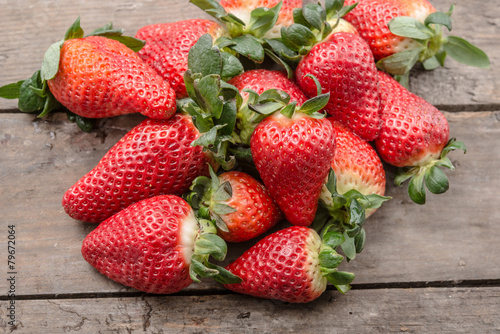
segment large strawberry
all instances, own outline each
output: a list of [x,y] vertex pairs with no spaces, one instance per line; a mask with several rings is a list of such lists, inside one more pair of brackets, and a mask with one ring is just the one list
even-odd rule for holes
[[375,141],[376,148],[382,159],[392,165],[399,167],[405,167],[405,171],[395,180],[399,185],[405,180],[412,177],[409,187],[409,193],[412,200],[420,204],[425,203],[425,185],[432,193],[441,193],[447,190],[449,186],[448,180],[444,172],[437,166],[441,166],[453,169],[451,162],[446,156],[449,151],[459,148],[465,151],[465,146],[461,143],[449,138],[449,130],[448,123],[445,117],[439,110],[423,99],[409,91],[387,74],[380,72],[381,101],[382,117],[383,123],[380,135]]
[[191,187],[192,191],[187,201],[197,210],[199,216],[216,221],[218,233],[225,241],[234,242],[242,242],[257,237],[271,228],[283,218],[281,211],[264,186],[249,174],[238,171],[230,171],[222,173],[218,176],[210,169],[211,179],[202,176],[196,179]]
[[369,44],[374,54],[376,60],[382,60],[379,64],[380,68],[391,73],[400,75],[407,74],[417,61],[422,61],[425,68],[432,69],[443,65],[446,54],[458,61],[472,66],[489,67],[488,57],[479,49],[461,38],[454,36],[443,36],[443,26],[451,31],[452,25],[450,17],[454,6],[446,13],[439,12],[426,0],[346,0],[347,4],[358,4],[355,8],[343,17],[355,26],[360,34]]
[[330,92],[330,100],[325,110],[351,129],[355,133],[364,139],[370,141],[378,137],[380,129],[379,91],[377,70],[370,50],[367,44],[356,34],[340,32],[331,35],[327,40],[316,45],[309,52],[300,62],[296,70],[296,79],[301,89],[309,96],[316,96],[316,83],[308,75],[314,75],[321,85],[323,92]]
[[62,204],[66,212],[72,217],[79,220],[90,222],[99,223],[133,203],[146,198],[162,194],[173,194],[180,195],[188,190],[193,180],[200,175],[208,175],[208,167],[209,157],[200,146],[192,147],[192,142],[198,138],[200,134],[193,124],[190,115],[176,114],[168,120],[160,120],[146,119],[136,126],[111,148],[95,167],[67,190],[63,197]]
[[188,286],[194,281],[199,281],[198,277],[212,277],[219,282],[225,283],[241,281],[222,268],[208,262],[210,254],[219,261],[224,259],[227,248],[223,240],[214,234],[215,228],[208,222],[199,222],[190,206],[180,197],[172,195],[163,195],[154,197],[135,203],[104,221],[85,238],[82,245],[83,258],[104,275],[119,283],[147,293],[166,294],[177,292]]
[[[256,128],[251,137],[250,147],[255,165],[265,185],[284,213],[288,221],[293,224],[306,226],[311,224],[315,215],[321,189],[328,172],[335,148],[335,140],[331,123],[326,119],[313,117],[305,112],[321,110],[328,100],[328,93],[306,102],[294,113],[294,103],[287,106],[280,112],[276,112],[262,121]],[[311,100],[316,104],[315,108],[311,108]]]
[[266,237],[253,246],[237,259],[226,267],[228,271],[241,278],[243,282],[236,284],[224,284],[226,288],[236,292],[269,299],[276,299],[293,303],[306,303],[318,298],[326,289],[328,281],[332,283],[342,292],[346,292],[354,278],[354,274],[338,271],[337,267],[344,258],[334,250],[338,245],[334,236],[327,241],[322,239],[313,229],[301,226],[293,226],[274,233]]
[[146,41],[146,44],[138,53],[141,58],[154,69],[167,81],[168,81],[176,93],[177,98],[182,98],[187,97],[186,87],[184,83],[183,76],[188,67],[188,55],[191,48],[203,34],[209,33],[215,39],[227,34],[225,28],[215,22],[205,19],[192,19],[175,22],[149,25],[140,28],[135,37]]

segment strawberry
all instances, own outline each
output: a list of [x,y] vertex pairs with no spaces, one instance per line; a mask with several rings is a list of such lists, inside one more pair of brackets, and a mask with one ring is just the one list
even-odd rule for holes
[[81,250],[84,259],[104,275],[113,280],[124,285],[147,293],[166,294],[177,292],[187,287],[194,281],[199,281],[198,276],[204,277],[211,276],[219,282],[240,281],[237,277],[228,273],[222,268],[207,263],[210,255],[219,260],[224,259],[227,249],[224,242],[213,233],[213,228],[208,224],[197,221],[192,208],[181,198],[174,195],[162,195],[146,199],[131,205],[103,222],[84,239]]
[[226,12],[236,16],[244,22],[246,27],[252,26],[251,14],[254,9],[261,8],[271,8],[277,6],[280,2],[282,2],[276,22],[263,36],[265,38],[276,38],[280,37],[280,31],[282,27],[287,27],[293,24],[293,9],[302,7],[302,0],[221,0],[220,4],[226,11]]
[[139,112],[151,118],[166,119],[172,116],[176,110],[175,93],[167,82],[137,56],[137,52],[145,43],[132,37],[122,36],[122,30],[113,29],[112,25],[108,25],[85,37],[78,18],[68,30],[64,39],[54,44],[46,51],[41,70],[35,72],[31,78],[17,83],[18,93],[9,98],[19,98],[19,109],[26,112],[42,111],[39,116],[43,116],[62,105],[81,118],[101,118]]
[[426,0],[411,1],[407,0],[346,0],[347,4],[352,5],[357,4],[353,10],[346,14],[344,18],[355,26],[359,33],[369,44],[376,60],[380,60],[379,68],[392,74],[403,75],[407,76],[410,70],[417,61],[421,61],[426,69],[433,69],[443,65],[447,54],[456,60],[465,64],[484,68],[489,66],[489,59],[485,53],[463,39],[455,36],[443,36],[443,26],[451,31],[452,25],[450,17],[453,11],[453,5],[447,13],[437,12],[433,5]]
[[447,190],[449,186],[447,177],[438,166],[442,166],[453,169],[451,162],[446,156],[449,151],[457,149],[466,150],[462,142],[457,142],[453,139],[449,140],[449,128],[445,116],[436,108],[420,97],[410,92],[387,74],[380,72],[379,77],[381,91],[382,127],[380,135],[375,141],[375,146],[382,159],[392,165],[407,169],[395,179],[399,185],[406,179],[413,177],[409,187],[410,197],[419,204],[425,203],[425,184],[432,193],[441,193]]
[[345,32],[333,33],[326,41],[314,45],[310,51],[300,62],[296,70],[296,79],[299,86],[308,96],[314,96],[316,92],[316,84],[308,75],[314,75],[322,86],[323,92],[330,92],[330,100],[325,110],[351,129],[355,133],[364,139],[370,141],[378,137],[380,129],[379,92],[377,71],[372,54],[368,46],[358,35]]
[[205,154],[200,146],[194,147],[190,144],[199,137],[200,133],[194,126],[190,116],[180,114],[176,114],[167,120],[146,119],[132,129],[118,142],[110,149],[94,168],[67,190],[63,197],[62,204],[66,212],[73,218],[89,222],[99,223],[133,203],[146,198],[162,194],[173,194],[180,195],[187,191],[195,178],[201,175],[208,175],[208,169],[207,164],[210,160],[209,156]]
[[218,233],[226,242],[242,242],[257,237],[271,228],[283,218],[281,211],[264,186],[249,174],[238,171],[230,171],[222,173],[218,176],[210,169],[211,179],[202,176],[196,179],[191,187],[192,192],[188,199],[193,208],[197,209],[200,216],[214,220],[218,229]]
[[335,285],[340,291],[345,292],[349,289],[349,284],[354,278],[354,274],[338,271],[336,267],[341,263],[343,257],[335,251],[333,247],[323,242],[321,238],[313,229],[301,226],[294,226],[272,233],[258,242],[237,259],[226,267],[228,271],[241,278],[243,282],[236,284],[223,284],[228,289],[240,293],[262,298],[273,299],[294,303],[307,303],[319,297],[325,290],[329,281]]
[[[276,112],[262,121],[256,128],[251,137],[250,144],[251,153],[257,169],[264,183],[290,223],[297,225],[309,226],[314,218],[322,185],[327,175],[334,154],[335,146],[334,134],[331,123],[327,120],[313,117],[305,112],[321,110],[328,100],[329,95],[325,94],[306,102],[295,112],[293,103],[280,112]],[[315,109],[311,108],[311,101],[317,104]]]
[[146,41],[146,45],[138,53],[140,58],[158,72],[164,80],[168,81],[176,93],[177,98],[183,98],[187,97],[186,87],[184,83],[183,76],[188,67],[188,54],[190,49],[202,35],[208,33],[215,39],[227,34],[224,27],[217,23],[206,19],[193,19],[175,22],[159,24],[154,24],[142,27],[137,33],[135,37]]

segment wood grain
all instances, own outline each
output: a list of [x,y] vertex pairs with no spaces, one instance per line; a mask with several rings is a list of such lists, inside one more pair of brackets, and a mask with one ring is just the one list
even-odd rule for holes
[[17,328],[11,328],[5,324],[7,301],[0,302],[0,326],[19,334],[28,333],[136,333],[274,333],[414,333],[498,333],[500,329],[500,319],[498,312],[499,288],[460,288],[442,289],[427,288],[415,289],[352,290],[346,295],[329,291],[310,304],[290,304],[238,295],[185,297],[180,296],[88,299],[22,300],[16,303]]
[[[492,264],[498,263],[500,232],[500,209],[495,199],[499,196],[500,182],[497,176],[500,165],[500,148],[497,143],[500,133],[500,112],[476,112],[472,113],[447,113],[452,134],[468,145],[468,153],[453,152],[449,155],[458,169],[449,173],[451,188],[447,193],[431,197],[426,205],[421,206],[411,203],[406,193],[406,187],[397,188],[392,185],[390,171],[387,193],[394,197],[366,222],[367,246],[354,262],[343,264],[343,268],[357,273],[356,284],[441,281],[456,281],[500,278],[500,267]],[[94,166],[110,147],[141,120],[143,116],[133,115],[101,120],[98,132],[83,133],[62,114],[55,114],[44,120],[25,114],[0,114],[0,149],[2,160],[0,167],[0,201],[2,209],[2,229],[9,224],[17,225],[19,273],[18,294],[28,296],[50,294],[127,292],[132,291],[105,278],[84,261],[80,253],[81,241],[96,225],[74,221],[64,213],[61,206],[62,195],[69,187]],[[231,244],[227,262],[234,259],[253,243],[247,242],[239,245]],[[222,289],[219,285],[209,282],[193,285],[187,290],[202,291],[208,289]],[[6,238],[0,240],[0,258],[6,258]],[[0,279],[0,291],[5,291],[6,282]]]
[[[173,21],[208,16],[186,0],[178,1],[103,1],[91,0],[87,1],[33,0],[3,0],[0,24],[0,35],[2,39],[0,46],[0,86],[30,77],[33,72],[39,69],[45,50],[53,43],[62,38],[66,30],[76,18],[80,15],[83,29],[89,32],[111,21],[119,28],[124,28],[127,35],[134,35],[139,28],[148,24]],[[466,38],[484,50],[491,58],[492,66],[489,70],[467,67],[449,59],[445,67],[431,72],[413,71],[411,89],[433,104],[441,106],[449,110],[489,110],[500,103],[500,40],[497,35],[500,24],[500,8],[494,1],[468,0],[457,0],[454,15],[454,26],[451,34]],[[0,110],[16,110],[17,101],[0,99]],[[441,11],[447,11],[452,1],[436,0],[431,2]]]

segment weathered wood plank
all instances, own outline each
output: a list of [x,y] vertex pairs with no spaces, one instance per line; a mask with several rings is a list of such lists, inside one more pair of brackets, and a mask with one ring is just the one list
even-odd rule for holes
[[[39,69],[43,55],[48,46],[61,38],[66,30],[77,17],[81,15],[82,27],[88,32],[111,21],[118,27],[124,28],[127,35],[134,35],[139,28],[150,23],[168,22],[197,17],[209,17],[187,1],[102,1],[92,0],[83,2],[74,0],[62,1],[54,0],[46,1],[24,0],[20,1],[4,0],[0,17],[0,34],[2,41],[0,48],[0,86],[12,82],[28,78],[35,70]],[[497,35],[500,23],[500,7],[494,2],[477,0],[471,1],[459,0],[455,9],[453,34],[466,38],[486,51],[492,60],[492,67],[488,70],[482,70],[461,65],[450,59],[445,68],[439,69],[431,73],[414,72],[411,89],[433,104],[444,105],[449,109],[470,110],[470,105],[498,105],[500,100],[500,41]],[[16,101],[0,99],[0,110],[16,109]],[[441,0],[433,0],[438,10],[447,11],[452,2]]]
[[[500,164],[500,149],[498,142],[500,131],[500,112],[477,112],[473,113],[449,113],[451,134],[466,142],[469,150],[466,156],[457,151],[449,155],[458,169],[449,173],[451,188],[446,194],[431,197],[425,207],[410,203],[404,188],[396,188],[389,183],[387,192],[394,198],[370,218],[366,225],[368,241],[364,251],[344,269],[357,273],[356,283],[422,282],[448,280],[452,281],[500,278],[500,267],[495,265],[500,248],[500,209],[494,199],[499,196],[500,180],[497,175]],[[2,162],[0,166],[0,205],[2,209],[2,230],[5,234],[9,224],[15,224],[17,234],[17,268],[19,272],[18,294],[25,295],[129,291],[122,286],[114,283],[99,274],[84,261],[80,253],[81,241],[95,226],[73,220],[64,213],[61,206],[62,195],[69,187],[94,166],[109,148],[143,117],[135,115],[120,117],[101,121],[100,130],[89,134],[83,133],[73,124],[66,122],[65,115],[55,114],[44,120],[37,120],[35,116],[23,114],[0,114],[0,150]],[[241,245],[231,245],[228,260],[232,260],[252,243],[248,242]],[[0,238],[0,259],[7,257],[7,238]],[[188,288],[198,290],[221,288],[213,283],[205,283]],[[5,291],[6,282],[0,279],[0,291]]]
[[[271,333],[494,333],[500,332],[500,318],[498,314],[498,304],[500,296],[500,288],[405,289],[354,290],[345,295],[329,291],[315,301],[305,305],[295,305],[238,295],[190,297],[170,296],[163,297],[43,300],[22,300],[15,302],[17,325],[13,333],[66,333],[74,331],[85,333]],[[0,328],[10,329],[6,312],[7,302],[3,300],[0,304]]]

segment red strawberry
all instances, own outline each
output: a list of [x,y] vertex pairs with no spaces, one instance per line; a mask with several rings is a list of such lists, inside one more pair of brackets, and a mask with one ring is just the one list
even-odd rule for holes
[[190,19],[176,22],[150,25],[140,28],[135,37],[146,41],[146,45],[137,54],[169,83],[175,91],[178,98],[186,98],[187,94],[183,76],[188,67],[188,55],[191,48],[203,34],[209,33],[215,40],[228,32],[218,23],[204,19]]
[[133,203],[146,198],[162,194],[173,194],[180,195],[188,190],[193,180],[200,175],[208,175],[208,166],[209,158],[199,146],[195,147],[191,146],[192,142],[200,136],[189,115],[175,114],[172,118],[165,120],[145,120],[135,127],[110,149],[97,165],[88,173],[84,176],[64,194],[62,204],[66,212],[73,218],[89,222],[99,223]]
[[283,218],[281,211],[264,186],[250,175],[243,172],[235,171],[224,172],[218,176],[211,169],[212,180],[205,177],[198,177],[191,188],[193,192],[188,198],[190,204],[198,210],[198,214],[205,215],[207,219],[214,219],[218,228],[218,233],[225,241],[234,242],[242,242],[258,236],[270,229]]
[[236,292],[269,299],[276,299],[293,303],[306,303],[318,298],[325,290],[329,281],[336,285],[338,289],[344,292],[348,290],[348,285],[354,278],[354,274],[340,272],[335,269],[342,260],[342,256],[336,253],[332,248],[325,245],[317,233],[312,229],[301,226],[293,226],[274,233],[266,237],[253,246],[235,261],[226,267],[228,271],[242,278],[242,282],[238,284],[224,284],[226,288]]
[[377,71],[372,54],[368,46],[358,35],[344,32],[332,34],[326,41],[314,46],[310,51],[300,62],[296,70],[296,79],[301,89],[309,96],[315,96],[317,92],[314,80],[306,75],[314,75],[321,85],[323,92],[330,92],[330,100],[325,110],[351,129],[355,133],[364,139],[370,141],[375,139],[380,133],[379,91]]
[[[198,280],[197,275],[201,273],[191,264],[195,261],[212,270],[211,275],[220,275],[220,270],[208,264],[207,241],[213,241],[215,236],[208,236],[210,232],[204,231],[197,220],[191,208],[182,198],[172,195],[162,195],[143,200],[132,205],[109,218],[92,231],[83,241],[82,252],[84,259],[104,275],[117,282],[132,288],[149,293],[166,294],[177,292],[190,285],[193,280]],[[216,258],[223,259],[225,255],[225,250],[209,252]],[[199,253],[197,245],[202,239],[205,253]]]
[[[417,61],[422,62],[425,68],[430,70],[443,65],[445,57],[449,55],[456,60],[467,65],[485,68],[489,66],[489,59],[485,53],[461,38],[454,36],[443,36],[444,27],[451,31],[452,27],[451,16],[454,6],[446,13],[437,12],[433,5],[426,0],[346,0],[347,5],[358,4],[355,8],[343,17],[353,24],[361,35],[369,44],[376,60],[383,60],[377,65],[383,70],[393,74],[402,75],[407,79],[409,71]],[[400,55],[394,57],[395,53]]]
[[441,193],[448,189],[448,179],[437,166],[454,167],[446,156],[449,151],[458,148],[465,150],[462,142],[449,141],[449,128],[446,118],[439,110],[423,99],[410,92],[387,74],[380,72],[381,103],[383,123],[380,136],[375,140],[376,148],[382,159],[392,165],[399,167],[414,167],[408,173],[404,173],[397,181],[398,184],[414,175],[416,176],[410,184],[409,190],[414,201],[421,204],[425,203],[425,195],[424,180],[430,192]]
[[[252,11],[257,8],[261,7],[270,8],[275,7],[281,0],[221,0],[220,5],[229,13],[233,14],[244,22],[248,27],[249,25]],[[280,28],[290,26],[293,22],[293,9],[302,7],[302,0],[282,0],[282,5],[277,20],[273,27],[265,33],[264,38],[280,38]]]
[[256,128],[251,138],[250,145],[251,151],[255,165],[265,185],[284,213],[288,221],[295,225],[307,226],[311,224],[315,215],[321,188],[328,173],[335,148],[334,134],[331,123],[325,119],[317,119],[299,112],[290,118],[280,113],[276,113],[263,120]]
[[78,115],[90,118],[100,118],[139,112],[149,117],[159,119],[171,117],[176,111],[175,94],[170,85],[166,82],[138,57],[136,53],[120,42],[99,36],[90,36],[85,38],[66,40],[61,49],[61,55],[58,72],[53,79],[47,80],[50,90],[56,99],[67,108]]

